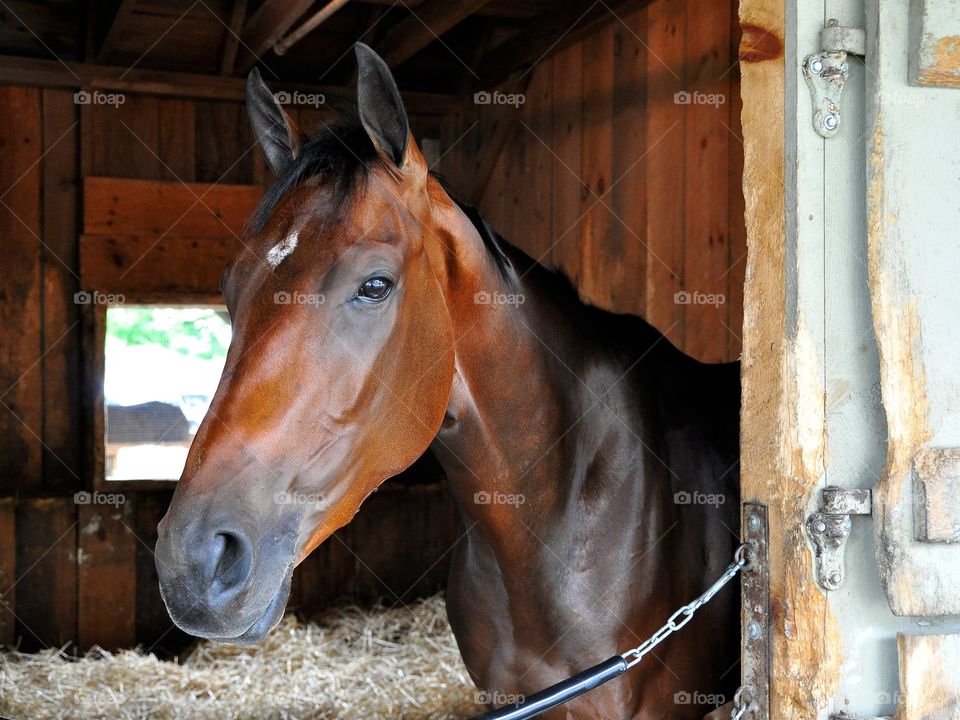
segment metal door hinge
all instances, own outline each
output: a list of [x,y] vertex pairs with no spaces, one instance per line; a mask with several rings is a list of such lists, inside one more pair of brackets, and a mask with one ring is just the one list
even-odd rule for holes
[[814,111],[813,122],[815,131],[824,138],[836,136],[840,126],[840,102],[842,91],[849,74],[848,54],[864,56],[866,42],[864,30],[857,28],[841,27],[836,19],[831,19],[821,33],[821,43],[822,51],[807,56],[803,61],[802,68],[803,75],[811,92]]
[[845,490],[835,486],[828,486],[822,490],[822,501],[820,510],[811,514],[806,521],[807,531],[814,545],[817,582],[824,590],[836,590],[843,584],[845,577],[845,546],[852,529],[852,515],[870,515],[872,511],[872,492],[866,489]]

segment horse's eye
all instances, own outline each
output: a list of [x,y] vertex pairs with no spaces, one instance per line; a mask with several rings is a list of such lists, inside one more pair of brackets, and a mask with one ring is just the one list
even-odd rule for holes
[[390,280],[384,277],[375,277],[365,281],[357,291],[357,297],[363,300],[373,302],[379,302],[386,298],[392,288],[392,284]]

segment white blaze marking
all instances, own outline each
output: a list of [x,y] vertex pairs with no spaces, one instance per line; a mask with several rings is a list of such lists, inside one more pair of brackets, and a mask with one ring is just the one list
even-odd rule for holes
[[296,249],[298,242],[298,233],[295,231],[289,236],[272,247],[268,252],[266,256],[266,260],[274,270],[287,257]]

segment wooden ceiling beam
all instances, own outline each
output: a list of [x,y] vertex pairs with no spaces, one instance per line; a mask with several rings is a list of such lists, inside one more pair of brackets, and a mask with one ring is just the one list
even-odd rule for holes
[[381,55],[390,67],[398,66],[469,16],[477,12],[490,2],[490,0],[434,0],[417,10],[409,9],[410,15],[402,20],[388,31],[378,46]]
[[[245,81],[241,78],[202,74],[135,69],[82,63],[62,63],[58,61],[0,55],[0,84],[77,90],[81,89],[109,92],[125,92],[164,96],[241,102],[245,100]],[[404,101],[411,114],[432,115],[445,115],[457,107],[460,99],[455,96],[420,92],[402,92]],[[326,103],[353,102],[356,96],[355,87],[333,86],[315,86],[299,83],[269,81],[270,88],[313,94],[323,94]]]
[[224,48],[221,60],[220,75],[232,75],[235,63],[243,25],[246,15],[248,0],[235,0],[232,10],[228,28],[225,32]]
[[96,55],[96,61],[101,63],[106,61],[109,57],[124,27],[134,8],[136,0],[121,0],[120,4],[113,18]]
[[515,72],[525,73],[537,63],[575,43],[597,29],[610,23],[619,21],[619,16],[650,4],[652,0],[577,0],[563,4],[561,9],[530,21],[525,29],[490,50],[481,63],[477,71],[479,78],[476,88],[496,88]]
[[265,0],[245,25],[241,37],[242,46],[236,63],[235,72],[240,75],[245,75],[264,54],[273,47],[310,8],[315,0]]

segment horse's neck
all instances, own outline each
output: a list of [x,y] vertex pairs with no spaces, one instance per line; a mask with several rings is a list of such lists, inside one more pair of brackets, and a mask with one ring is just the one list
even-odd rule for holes
[[[475,522],[491,542],[516,537],[516,526],[536,527],[550,518],[560,524],[566,515],[576,513],[588,475],[603,483],[615,482],[617,478],[598,477],[608,470],[588,470],[602,444],[621,444],[629,431],[630,416],[623,417],[624,424],[581,421],[600,393],[593,388],[610,387],[619,374],[605,349],[589,347],[590,341],[575,324],[577,314],[552,305],[558,301],[551,292],[537,286],[543,270],[526,275],[521,268],[501,274],[487,256],[477,265],[474,254],[471,266],[460,268],[457,275],[474,279],[477,284],[462,283],[455,306],[468,308],[462,317],[453,317],[457,346],[455,375],[447,417],[432,446],[449,478],[452,492],[469,527]],[[620,388],[601,400],[617,404]]]

